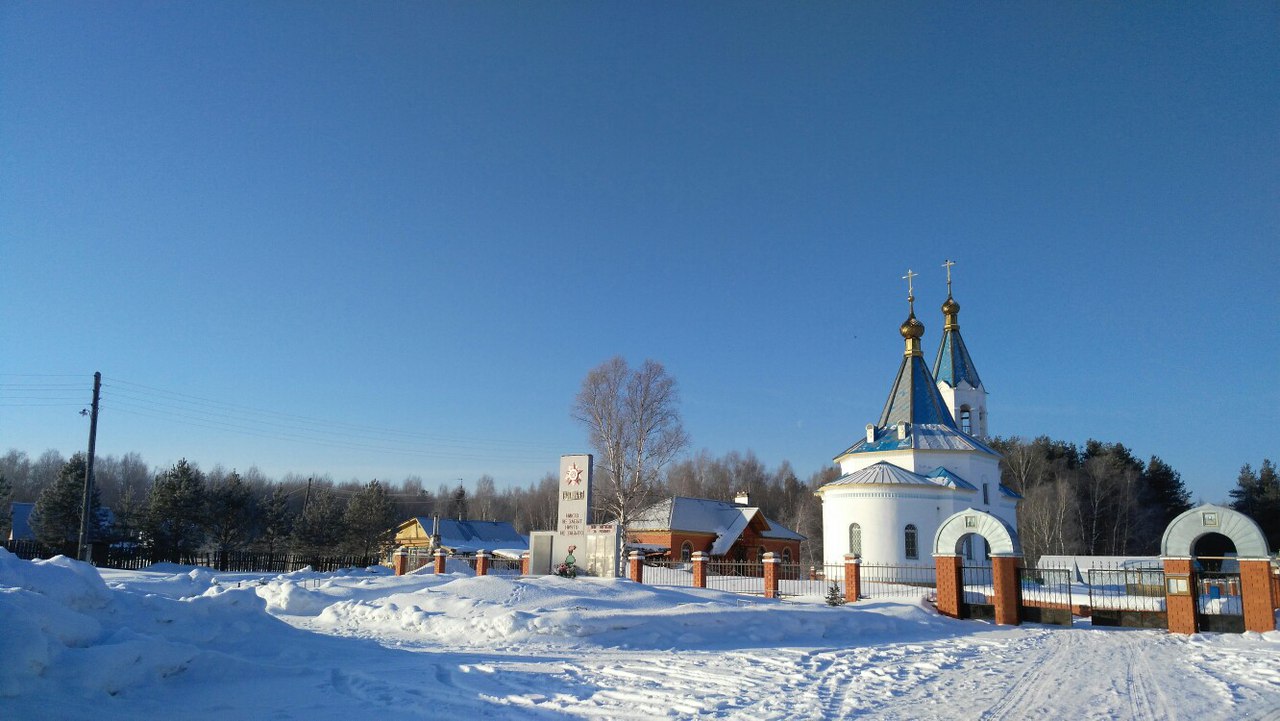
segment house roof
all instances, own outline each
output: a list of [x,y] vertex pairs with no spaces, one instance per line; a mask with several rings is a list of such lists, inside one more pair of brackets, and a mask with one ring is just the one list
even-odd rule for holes
[[[440,545],[456,552],[475,552],[481,550],[513,549],[528,550],[528,539],[518,533],[510,522],[448,519],[439,519]],[[402,525],[416,521],[427,533],[431,532],[433,520],[419,515]]]
[[10,540],[35,540],[34,532],[30,525],[30,516],[34,508],[34,503],[25,503],[13,502],[11,506],[11,525]]
[[805,537],[767,517],[756,507],[718,500],[682,497],[677,496],[660,502],[640,512],[628,525],[629,531],[678,531],[708,533],[716,535],[710,553],[724,556],[747,528],[752,528],[763,538],[802,541]]

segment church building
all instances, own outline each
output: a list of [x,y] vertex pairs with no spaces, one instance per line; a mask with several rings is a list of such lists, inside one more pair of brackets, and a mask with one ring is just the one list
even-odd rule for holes
[[[841,564],[846,553],[858,554],[866,564],[931,564],[934,535],[942,522],[955,513],[972,508],[992,514],[1016,530],[1018,495],[1000,484],[1000,455],[983,441],[988,429],[987,392],[960,334],[958,319],[960,307],[951,295],[950,260],[947,264],[948,296],[942,307],[944,322],[942,341],[931,373],[920,348],[925,326],[914,316],[913,273],[907,271],[909,316],[899,329],[905,343],[904,355],[878,422],[866,426],[865,435],[834,459],[843,474],[816,491],[822,502],[825,564]],[[985,562],[987,546],[980,536],[965,538],[963,553],[969,561]]]

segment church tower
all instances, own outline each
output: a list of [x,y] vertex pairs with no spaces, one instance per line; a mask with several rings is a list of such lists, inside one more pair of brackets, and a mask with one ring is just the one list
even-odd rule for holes
[[943,263],[947,270],[947,282],[948,296],[942,307],[944,318],[943,336],[933,370],[939,392],[946,403],[957,426],[963,432],[979,438],[988,438],[987,392],[984,387],[960,333],[958,321],[960,306],[952,297],[951,280],[951,268],[955,263],[949,260]]

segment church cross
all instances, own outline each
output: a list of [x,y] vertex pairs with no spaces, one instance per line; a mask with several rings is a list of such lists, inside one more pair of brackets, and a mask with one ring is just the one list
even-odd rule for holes
[[901,277],[908,281],[908,297],[909,305],[913,308],[914,299],[913,286],[913,278],[919,275],[908,269],[907,274]]
[[951,275],[951,267],[957,263],[948,259],[944,263],[943,265],[946,269],[947,275],[947,279],[948,297],[952,296],[951,295],[951,286],[952,282]]

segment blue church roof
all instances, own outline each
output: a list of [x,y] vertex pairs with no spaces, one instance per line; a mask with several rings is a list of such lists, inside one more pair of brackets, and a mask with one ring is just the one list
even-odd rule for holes
[[936,387],[934,380],[921,356],[913,354],[904,356],[879,422],[880,427],[892,426],[902,422],[913,424],[934,424],[956,428],[955,423],[947,406]]
[[932,373],[938,382],[944,382],[954,389],[962,380],[974,388],[981,388],[981,381],[957,327],[945,330]]

